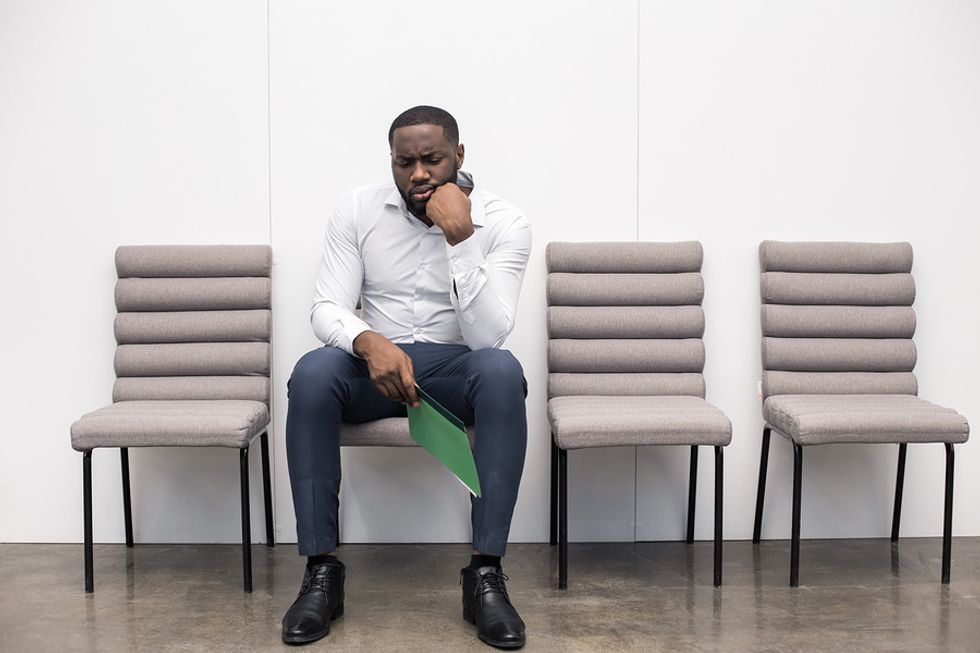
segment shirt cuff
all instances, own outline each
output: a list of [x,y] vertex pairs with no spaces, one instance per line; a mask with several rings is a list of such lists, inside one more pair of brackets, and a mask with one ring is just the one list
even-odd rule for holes
[[454,246],[450,246],[447,242],[447,254],[450,266],[450,273],[453,279],[485,263],[485,256],[474,234]]
[[356,320],[358,321],[343,325],[343,331],[344,335],[347,340],[345,350],[352,355],[358,357],[354,350],[354,340],[362,333],[371,330],[369,326],[364,322],[360,320]]

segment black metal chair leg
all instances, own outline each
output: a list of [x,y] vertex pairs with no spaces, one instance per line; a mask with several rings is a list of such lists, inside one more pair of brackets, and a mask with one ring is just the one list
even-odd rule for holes
[[767,472],[771,432],[771,428],[767,425],[763,431],[758,483],[754,525],[752,542],[757,545],[760,541]]
[[553,433],[551,437],[550,488],[550,534],[549,541],[550,545],[557,545],[558,517],[557,501],[558,467],[558,448],[554,440]]
[[274,547],[275,543],[273,510],[272,491],[271,486],[270,463],[268,432],[264,432],[260,437],[264,500],[266,535],[266,543],[268,547]]
[[714,587],[722,586],[722,553],[723,531],[723,505],[724,451],[722,447],[715,445],[715,495],[714,518]]
[[953,444],[946,443],[946,470],[943,535],[942,568],[941,582],[948,585],[950,581],[951,553],[951,542],[953,507],[954,454]]
[[251,544],[250,523],[249,483],[248,464],[248,446],[240,450],[241,505],[242,529],[242,547],[243,563],[244,591],[248,593],[252,592]]
[[568,532],[567,493],[567,451],[559,448],[558,457],[559,498],[558,496],[559,510],[558,531],[559,541],[558,545],[559,551],[559,590],[567,590],[567,538]]
[[907,443],[900,443],[898,461],[896,481],[896,485],[891,535],[891,542],[897,542],[899,537],[900,522],[902,506],[903,491],[907,450]]
[[698,446],[692,444],[690,455],[690,467],[687,520],[686,543],[693,543],[694,539],[695,509],[697,482]]
[[790,587],[799,587],[800,528],[801,516],[802,457],[803,446],[793,442],[794,454],[793,501],[792,514],[791,559]]
[[131,499],[128,447],[121,447],[120,452],[124,516],[126,546],[130,548],[134,546]]
[[90,593],[94,592],[93,564],[93,540],[92,517],[92,495],[91,450],[83,452],[83,520],[84,542],[84,572],[85,592]]

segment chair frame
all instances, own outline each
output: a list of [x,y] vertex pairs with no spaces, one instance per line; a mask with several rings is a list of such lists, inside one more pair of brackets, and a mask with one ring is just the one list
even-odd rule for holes
[[[800,538],[802,477],[803,445],[792,442],[794,453],[790,578],[790,587],[799,587]],[[954,467],[955,458],[953,443],[944,443],[946,455],[945,475],[944,513],[941,573],[941,582],[948,585],[950,581],[952,514]],[[763,432],[753,535],[752,541],[755,546],[760,543],[770,442],[772,427],[766,423]],[[890,542],[898,543],[902,504],[907,447],[908,443],[899,443],[899,449]]]
[[[551,450],[550,545],[558,545],[559,561],[558,585],[560,590],[568,590],[568,553],[567,460],[568,450],[559,448],[552,432]],[[720,587],[722,583],[722,550],[723,542],[722,525],[723,511],[724,447],[714,445],[715,457],[714,528],[713,541],[713,586]],[[694,527],[697,483],[698,445],[690,445],[690,465],[686,535],[686,544],[694,543]]]
[[[241,486],[241,517],[243,586],[246,593],[252,593],[251,536],[248,454],[254,437],[247,445],[239,450],[239,462]],[[93,556],[92,459],[92,450],[83,451],[83,497],[85,593],[92,593],[94,589]],[[275,546],[269,454],[268,429],[256,437],[260,439],[266,534],[266,545],[271,548]],[[120,447],[120,455],[122,478],[122,488],[126,546],[130,548],[134,547],[128,447]]]

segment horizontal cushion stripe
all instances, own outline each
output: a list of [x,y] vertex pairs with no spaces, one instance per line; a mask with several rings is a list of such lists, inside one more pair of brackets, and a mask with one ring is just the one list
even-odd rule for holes
[[955,411],[909,395],[783,395],[766,399],[763,406],[764,419],[779,432],[804,445],[835,443],[965,442],[970,434],[967,419]]
[[911,372],[916,361],[916,349],[912,339],[852,339],[830,338],[782,338],[764,337],[762,345],[762,363],[765,370],[809,372]]
[[731,442],[732,424],[722,412],[701,398],[677,396],[659,397],[587,397],[567,396],[550,399],[548,403],[548,414],[556,444],[562,449],[574,449],[594,447],[659,445],[701,445],[724,446]]
[[916,376],[911,372],[800,372],[764,371],[762,377],[764,396],[781,395],[826,394],[830,395],[851,394],[903,394],[916,395],[918,391]]
[[759,250],[762,271],[864,273],[907,273],[911,271],[913,257],[912,246],[907,242],[883,243],[857,242],[794,242],[762,241]]
[[696,305],[701,303],[705,290],[700,272],[669,274],[592,274],[552,273],[547,276],[547,301],[550,306],[563,305],[637,306],[648,305]]
[[776,304],[764,304],[761,308],[762,335],[785,337],[833,337],[856,338],[910,338],[914,334],[916,323],[914,309],[906,306],[800,306]]
[[267,277],[240,277],[236,278],[170,278],[162,279],[126,278],[116,281],[115,300],[117,310],[121,312],[162,311],[192,311],[266,309],[271,308],[271,279]]
[[911,274],[819,274],[776,272],[766,272],[761,275],[761,295],[763,303],[805,305],[911,306],[915,297],[915,285]]
[[546,263],[549,272],[600,273],[667,273],[700,271],[703,258],[703,249],[700,242],[694,241],[668,243],[654,242],[587,242],[583,243],[555,242],[549,243],[546,250]]
[[705,397],[705,385],[703,375],[699,373],[616,373],[612,374],[594,373],[550,373],[548,379],[548,398],[560,396],[652,396],[667,395]]
[[117,274],[119,278],[132,277],[270,277],[272,262],[272,251],[269,245],[172,245],[168,246],[122,246],[117,248],[115,257]]
[[549,371],[557,373],[615,373],[630,372],[653,373],[682,372],[703,372],[705,353],[703,342],[699,339],[684,339],[584,340],[556,339],[549,341],[548,357]]
[[270,379],[265,376],[174,376],[172,377],[121,377],[116,379],[113,389],[113,401],[156,400],[247,400],[268,403],[270,395]]
[[117,313],[114,324],[115,339],[118,344],[196,342],[225,342],[268,341],[271,334],[271,310],[230,311],[163,312]]
[[548,333],[550,338],[681,338],[702,337],[704,330],[704,313],[700,306],[643,306],[619,307],[597,306],[553,306],[548,308],[547,315]]
[[269,375],[270,344],[266,343],[183,343],[179,344],[138,344],[117,346],[114,364],[116,375],[120,377],[185,376],[208,376]]
[[269,409],[265,403],[250,401],[125,401],[113,404],[84,415],[70,427],[72,446],[77,450],[85,451],[100,447],[206,446],[242,448],[269,426]]

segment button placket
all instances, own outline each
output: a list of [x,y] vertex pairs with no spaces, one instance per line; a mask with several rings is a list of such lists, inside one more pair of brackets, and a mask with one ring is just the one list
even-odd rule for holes
[[413,336],[418,336],[422,331],[420,324],[422,320],[422,293],[424,284],[423,277],[425,266],[426,241],[428,234],[419,239],[417,250],[417,257],[418,263],[416,267],[415,286],[413,297],[413,325],[412,330]]

